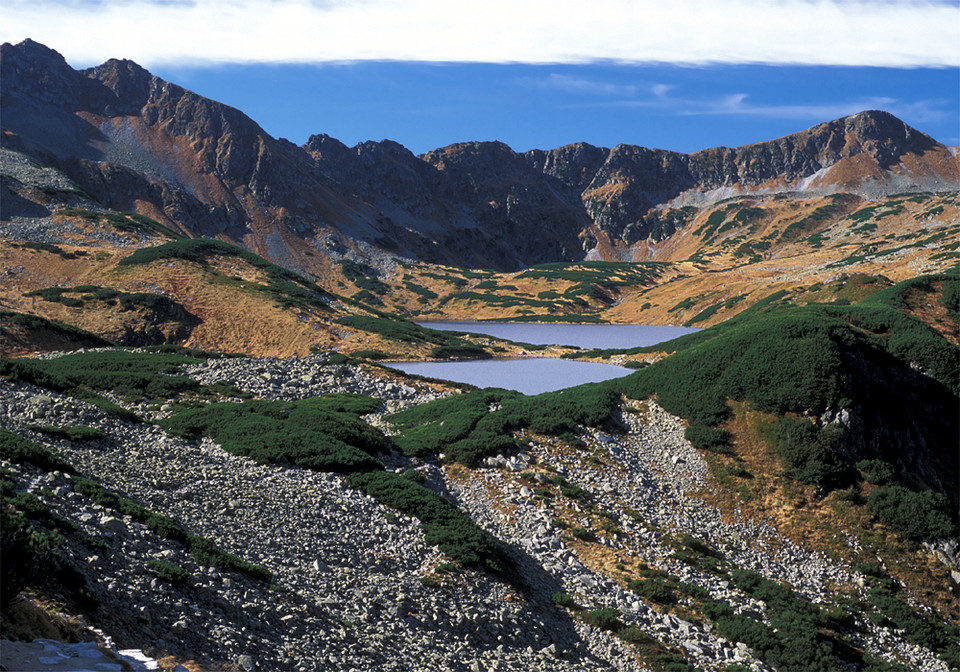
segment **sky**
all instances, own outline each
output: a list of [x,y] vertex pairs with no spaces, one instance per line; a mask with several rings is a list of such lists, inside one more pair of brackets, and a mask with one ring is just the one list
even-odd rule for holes
[[687,152],[720,145],[734,146],[767,140],[866,109],[884,109],[946,144],[960,145],[960,2],[880,0],[550,0],[458,0],[4,0],[0,10],[0,41],[15,43],[29,37],[60,52],[74,68],[93,66],[111,58],[130,58],[164,79],[243,110],[271,134],[301,144],[313,133],[326,133],[349,145],[366,140],[392,139],[419,153],[456,142],[499,139],[518,151],[552,148],[579,141],[609,147],[623,143]]

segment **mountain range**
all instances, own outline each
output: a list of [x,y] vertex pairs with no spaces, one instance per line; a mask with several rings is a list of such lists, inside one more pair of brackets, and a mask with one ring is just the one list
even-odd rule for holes
[[687,154],[630,145],[602,148],[580,143],[554,149],[517,153],[498,141],[454,144],[417,156],[393,141],[363,142],[351,148],[324,134],[313,135],[302,147],[272,137],[241,112],[157,78],[130,60],[112,60],[91,69],[76,71],[54,50],[28,40],[0,48],[3,77],[3,146],[30,155],[64,173],[105,208],[139,212],[189,236],[218,238],[240,244],[285,266],[314,273],[320,270],[315,252],[338,259],[348,250],[367,257],[396,255],[428,262],[511,271],[539,263],[591,259],[619,260],[656,259],[658,243],[671,236],[696,210],[733,197],[783,195],[790,203],[843,192],[874,200],[900,192],[955,192],[960,184],[960,164],[955,151],[882,111],[866,111],[781,138],[736,148],[715,148]]

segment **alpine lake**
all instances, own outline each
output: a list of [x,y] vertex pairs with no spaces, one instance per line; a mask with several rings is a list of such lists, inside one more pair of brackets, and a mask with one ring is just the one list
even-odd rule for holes
[[[599,382],[628,375],[634,370],[615,365],[556,358],[531,357],[527,358],[430,362],[389,362],[389,366],[410,374],[486,387],[504,388],[531,395],[558,390],[586,383]],[[483,334],[516,342],[537,345],[571,345],[586,349],[623,349],[654,345],[698,330],[685,327],[642,325],[476,322],[418,322],[420,326],[433,329]]]

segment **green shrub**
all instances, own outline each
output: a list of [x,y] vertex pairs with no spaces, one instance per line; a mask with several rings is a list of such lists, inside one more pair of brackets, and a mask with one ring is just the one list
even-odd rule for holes
[[694,424],[685,429],[684,436],[695,448],[723,454],[731,454],[732,452],[729,446],[732,436],[729,431],[721,428],[711,427],[700,424]]
[[557,592],[552,595],[551,600],[555,605],[567,608],[575,608],[576,604],[573,596],[563,592]]
[[666,605],[675,603],[677,599],[672,589],[665,583],[656,579],[649,579],[645,580],[635,580],[628,582],[627,587],[636,593],[645,600]]
[[44,471],[61,471],[69,473],[76,473],[75,469],[67,462],[53,454],[49,450],[34,442],[26,439],[5,428],[0,428],[0,459],[17,464],[30,464]]
[[616,632],[624,626],[619,620],[620,612],[617,608],[599,608],[586,613],[583,617],[585,622],[594,627],[603,630]]
[[883,460],[877,460],[862,460],[856,463],[856,467],[863,473],[866,480],[870,483],[877,485],[887,485],[893,483],[895,480],[896,473],[892,465]]
[[177,585],[186,584],[192,577],[191,573],[183,568],[168,562],[156,560],[148,560],[147,565],[148,569],[157,576],[157,578],[165,582]]
[[105,438],[107,434],[98,428],[85,426],[43,426],[29,425],[29,429],[43,433],[47,435],[72,441],[87,441]]
[[5,506],[0,506],[0,564],[3,568],[3,580],[0,584],[0,606],[6,611],[25,588],[40,585],[49,574],[54,567],[51,556],[56,541],[54,536],[36,530],[26,517]]
[[848,483],[852,478],[850,467],[840,456],[843,430],[831,424],[822,429],[807,419],[778,418],[776,452],[790,469],[793,477],[800,482],[818,485],[830,489]]
[[260,463],[291,463],[304,468],[345,473],[376,468],[379,464],[372,454],[386,451],[388,443],[382,433],[359,419],[357,415],[374,411],[380,402],[367,397],[337,395],[332,397],[311,399],[291,403],[270,401],[224,402],[182,411],[160,422],[161,426],[170,434],[187,438],[209,437],[233,454],[249,457]]
[[378,350],[360,350],[352,353],[352,357],[356,359],[381,360],[390,359],[397,356]]
[[439,346],[432,349],[430,355],[432,358],[441,359],[487,359],[493,357],[490,353],[482,347],[466,344],[467,345],[445,346]]
[[48,360],[0,360],[0,374],[11,380],[28,382],[57,391],[81,398],[89,396],[91,390],[109,391],[120,396],[154,397],[167,398],[199,389],[201,384],[185,376],[171,375],[167,372],[179,366],[198,362],[203,360],[178,354],[138,353],[123,351],[76,353]]
[[422,484],[425,480],[425,476],[423,472],[416,469],[411,468],[404,471],[403,477],[416,483]]
[[952,508],[944,494],[928,491],[916,492],[899,485],[887,485],[871,492],[867,500],[867,510],[885,524],[904,536],[917,541],[934,540],[955,535],[957,528]]
[[254,579],[269,583],[272,578],[272,573],[267,569],[244,560],[237,556],[226,552],[220,549],[210,540],[200,536],[188,533],[186,537],[186,544],[198,565],[214,567],[224,570],[229,570],[244,574]]
[[585,528],[581,527],[575,527],[570,530],[570,534],[574,537],[581,540],[586,541],[590,541],[594,539],[594,535],[590,531]]

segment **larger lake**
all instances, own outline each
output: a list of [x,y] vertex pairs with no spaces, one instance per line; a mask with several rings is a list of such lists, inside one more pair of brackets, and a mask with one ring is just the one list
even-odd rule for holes
[[589,324],[526,323],[451,321],[430,322],[417,322],[422,326],[433,329],[459,331],[483,334],[518,342],[542,345],[572,345],[589,349],[623,349],[653,345],[699,330],[693,328],[672,326]]
[[[628,375],[634,371],[623,367],[599,363],[553,358],[524,358],[441,362],[396,362],[388,364],[407,373],[474,385],[478,387],[498,387],[517,391],[527,394],[535,394],[562,389],[590,382],[599,382]],[[698,330],[689,328],[640,325],[625,325],[464,322],[420,322],[422,326],[436,329],[480,333],[514,341],[542,345],[574,345],[583,348],[615,348],[622,349],[652,345]]]
[[532,395],[557,390],[590,382],[600,382],[634,373],[631,369],[607,364],[552,358],[523,358],[517,359],[473,360],[441,362],[384,362],[389,366],[410,374],[474,385],[478,387],[498,387]]

